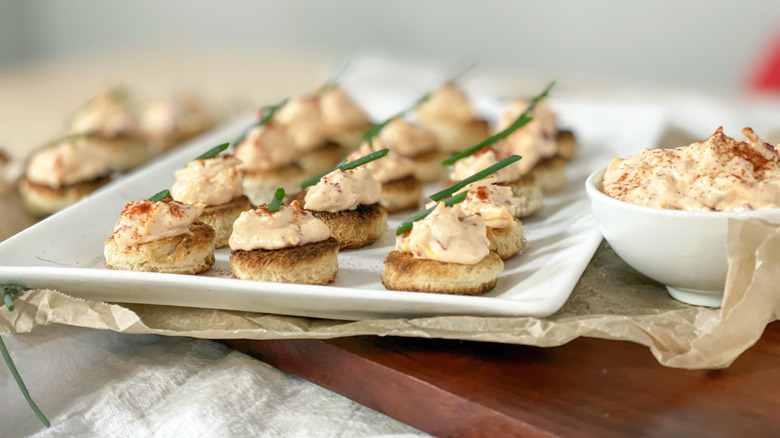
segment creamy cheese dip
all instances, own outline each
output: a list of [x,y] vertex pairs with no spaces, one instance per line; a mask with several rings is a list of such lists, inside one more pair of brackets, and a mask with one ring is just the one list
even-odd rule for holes
[[510,187],[493,185],[490,180],[484,179],[468,185],[463,189],[468,191],[466,199],[458,204],[465,214],[472,215],[476,215],[481,216],[484,221],[486,226],[492,228],[516,228],[517,222],[514,217],[515,213],[515,207],[512,201],[512,191]]
[[424,219],[414,222],[412,230],[397,237],[396,242],[396,250],[411,253],[415,258],[428,259],[449,263],[476,264],[489,254],[490,243],[486,236],[486,226],[484,220],[479,216],[468,215],[462,211],[458,204],[448,208],[441,201],[432,212]]
[[129,202],[121,213],[119,219],[114,228],[113,238],[116,243],[122,246],[133,246],[165,238],[189,233],[189,228],[203,211],[205,205],[201,204],[192,205],[179,202],[167,197],[165,200],[157,202],[147,201]]
[[326,175],[315,185],[310,187],[305,197],[305,202],[304,206],[307,210],[332,212],[356,209],[360,204],[369,205],[379,202],[381,194],[381,185],[363,165],[354,169],[345,171],[338,169]]
[[448,81],[440,87],[433,91],[429,99],[424,102],[418,107],[417,112],[421,119],[426,119],[445,120],[454,123],[468,123],[476,119],[473,109],[465,92],[452,81]]
[[298,96],[293,98],[279,109],[274,116],[275,120],[286,128],[294,140],[295,146],[299,152],[308,152],[324,144],[326,137],[322,114],[320,107],[319,98],[316,96]]
[[106,150],[91,143],[88,138],[81,138],[71,141],[63,142],[36,152],[30,159],[26,168],[26,177],[33,182],[55,188],[93,180],[99,177],[108,175],[110,171],[111,158]]
[[320,99],[320,107],[324,124],[328,132],[338,132],[346,130],[359,129],[363,128],[371,123],[364,111],[354,103],[341,86],[336,85],[325,92]]
[[609,165],[603,178],[603,192],[611,197],[634,204],[658,208],[697,211],[745,211],[778,208],[780,204],[780,162],[778,148],[762,141],[751,128],[742,129],[748,142],[739,142],[725,135],[721,126],[708,140],[675,149],[646,149],[625,159],[615,158]]
[[[383,157],[363,165],[370,170],[375,179],[382,183],[386,183],[413,175],[415,167],[414,162],[410,159],[390,151]],[[351,153],[348,157],[348,161],[353,161],[377,151],[379,151],[385,148],[381,139],[376,138],[370,143],[365,143],[358,149]]]
[[69,121],[68,132],[73,133],[92,132],[102,137],[108,138],[134,136],[138,130],[138,124],[125,99],[113,93],[109,93],[98,96],[91,100],[74,114]]
[[250,171],[261,171],[275,169],[286,166],[293,163],[296,157],[295,143],[293,139],[284,127],[273,120],[269,120],[265,125],[252,128],[245,137],[236,147],[235,156],[242,161],[240,169]]
[[154,101],[144,108],[140,117],[140,127],[146,136],[159,140],[171,139],[197,132],[212,123],[211,117],[194,97],[178,99],[162,99]]
[[[555,117],[545,100],[538,102],[531,114],[532,120],[512,133],[499,144],[510,155],[515,154],[523,157],[518,166],[522,174],[527,174],[540,160],[554,156],[557,152],[557,145],[556,140],[557,130]],[[515,99],[502,116],[498,131],[504,130],[511,125],[528,106],[529,102],[521,99]]]
[[328,226],[308,212],[300,208],[298,201],[294,201],[289,205],[282,205],[278,211],[272,212],[261,206],[256,209],[243,212],[233,224],[233,230],[229,240],[229,245],[232,250],[243,250],[248,251],[256,249],[270,250],[288,248],[323,241],[330,237],[330,232]]
[[[491,147],[486,147],[473,154],[456,161],[450,174],[450,180],[455,181],[459,181],[471,176],[478,172],[487,168],[497,163],[508,156],[501,151]],[[522,178],[522,174],[520,168],[520,164],[526,159],[524,158],[507,166],[494,173],[493,175],[498,183],[502,183],[516,181]]]
[[400,117],[396,117],[382,129],[378,135],[386,147],[392,151],[406,157],[412,158],[434,150],[438,150],[438,140],[434,132],[422,126],[410,122]]
[[231,155],[223,155],[211,158],[195,160],[189,163],[186,168],[175,171],[176,181],[172,186],[171,193],[173,198],[178,201],[188,203],[203,203],[209,206],[225,204],[243,194],[243,188],[241,175],[238,168],[242,161]]

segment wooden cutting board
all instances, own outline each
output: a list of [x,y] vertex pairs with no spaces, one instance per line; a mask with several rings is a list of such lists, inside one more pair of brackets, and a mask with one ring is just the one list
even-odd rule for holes
[[367,336],[326,340],[223,340],[227,345],[436,436],[660,436],[780,436],[780,321],[768,326],[761,340],[726,370],[694,371],[665,368],[657,363],[646,347],[627,342],[581,338],[561,347],[548,348],[448,340]]

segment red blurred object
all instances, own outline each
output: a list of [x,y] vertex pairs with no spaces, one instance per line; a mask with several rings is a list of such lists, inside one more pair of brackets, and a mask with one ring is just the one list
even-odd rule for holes
[[752,77],[750,83],[750,87],[753,91],[762,92],[780,93],[780,34],[769,47],[764,56],[760,59],[759,64]]

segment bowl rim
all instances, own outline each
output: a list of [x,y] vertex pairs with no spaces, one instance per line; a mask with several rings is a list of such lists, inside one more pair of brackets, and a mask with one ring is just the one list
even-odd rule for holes
[[765,218],[769,216],[780,216],[780,208],[746,211],[696,211],[665,209],[639,205],[613,198],[605,194],[601,190],[596,184],[597,179],[600,182],[607,169],[606,167],[591,173],[585,181],[586,192],[591,200],[603,203],[615,208],[634,211],[640,214],[652,214],[662,216],[707,219],[740,218]]

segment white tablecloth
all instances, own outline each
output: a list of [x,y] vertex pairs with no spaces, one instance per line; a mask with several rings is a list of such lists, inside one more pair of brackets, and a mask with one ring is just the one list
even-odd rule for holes
[[280,371],[264,363],[212,341],[144,335],[128,335],[62,326],[39,328],[27,335],[2,336],[33,398],[52,423],[51,429],[45,428],[31,411],[8,370],[0,364],[0,436],[7,437],[223,437],[265,436],[274,437],[307,436],[339,437],[392,436],[397,437],[428,436],[422,432],[311,383]]

